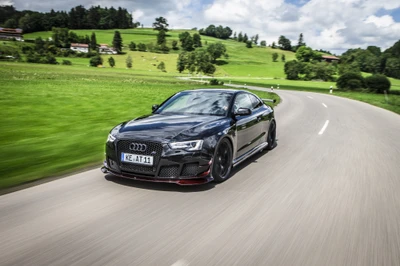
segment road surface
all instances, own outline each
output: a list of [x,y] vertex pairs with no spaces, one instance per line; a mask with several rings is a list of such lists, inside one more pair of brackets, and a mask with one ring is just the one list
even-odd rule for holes
[[106,176],[97,169],[85,172],[12,193],[0,196],[0,265],[175,265],[273,265],[337,266],[400,265],[400,115],[359,102],[333,96],[304,92],[278,91],[283,101],[276,109],[278,132],[278,145],[273,151],[261,153],[240,165],[229,180],[221,184],[196,187],[183,187],[167,184],[142,183]]

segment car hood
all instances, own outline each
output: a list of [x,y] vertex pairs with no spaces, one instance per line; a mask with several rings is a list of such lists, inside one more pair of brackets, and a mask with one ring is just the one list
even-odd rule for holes
[[193,115],[190,116],[186,115],[172,115],[150,114],[152,115],[143,116],[125,123],[121,127],[118,134],[118,138],[131,138],[163,142],[187,140],[200,139],[208,135],[212,135],[214,131],[219,129],[221,125],[226,123],[229,119],[225,117],[217,116]]

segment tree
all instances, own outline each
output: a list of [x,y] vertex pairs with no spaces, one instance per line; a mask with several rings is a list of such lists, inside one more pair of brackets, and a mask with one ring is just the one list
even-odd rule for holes
[[347,89],[354,90],[359,89],[366,88],[365,80],[360,73],[348,72],[346,73],[345,73],[339,77],[336,84],[337,88],[342,89]]
[[130,68],[128,69],[132,68],[132,59],[130,55],[126,58],[126,64],[127,68]]
[[365,81],[367,86],[369,90],[373,92],[380,93],[389,92],[391,86],[391,82],[390,81],[385,75],[377,74],[376,75],[372,75],[365,78]]
[[257,46],[258,42],[259,36],[257,33],[253,38],[254,45],[255,43]]
[[395,78],[400,79],[400,59],[394,57],[392,58],[388,58],[386,61],[385,69],[384,70],[384,74],[388,75],[387,76]]
[[136,45],[132,40],[131,43],[130,42],[129,47],[130,51],[136,51]]
[[243,42],[243,35],[241,31],[238,36],[238,42]]
[[301,47],[302,46],[306,46],[305,42],[304,44],[303,34],[301,33],[300,33],[298,42],[297,47],[297,49]]
[[157,69],[161,70],[162,72],[166,72],[165,68],[165,64],[162,60],[157,67]]
[[153,24],[153,29],[159,31],[163,30],[165,32],[169,31],[168,30],[169,23],[168,25],[167,20],[167,19],[163,17],[159,17],[157,18],[156,18],[154,23]]
[[159,29],[159,32],[157,36],[157,44],[160,45],[166,42],[166,34],[165,30],[161,29],[160,31]]
[[193,45],[195,48],[202,47],[201,38],[202,37],[198,34],[197,33],[193,34]]
[[246,47],[248,48],[252,48],[252,45],[253,41],[249,40],[246,42]]
[[298,61],[303,62],[310,62],[316,56],[314,51],[309,47],[304,46],[300,46],[297,50],[296,53],[296,57]]
[[114,67],[115,65],[115,61],[113,57],[109,57],[111,58],[108,58],[108,62],[110,66],[110,67]]
[[274,49],[276,49],[276,43],[274,42],[272,42],[271,48]]
[[248,39],[248,37],[246,33],[245,33],[243,37],[243,42],[246,43],[247,43]]
[[97,43],[96,36],[95,32],[92,32],[90,43],[90,45],[91,49],[95,50],[97,47]]
[[288,80],[296,80],[300,77],[298,75],[300,74],[301,70],[301,63],[295,60],[293,60],[285,63],[284,67],[284,71]]
[[145,44],[141,43],[139,43],[137,47],[138,47],[138,51],[146,52],[147,48]]
[[179,39],[181,43],[181,47],[186,51],[190,51],[194,50],[193,45],[193,39],[189,32],[184,32],[180,34],[179,35]]
[[102,65],[103,63],[103,58],[102,60],[101,56],[97,55],[93,57],[90,60],[90,66],[95,67],[99,66],[97,65]]
[[212,43],[214,44],[210,44],[207,48],[207,52],[210,54],[211,58],[211,62],[214,63],[215,63],[217,59],[226,54],[226,46],[221,43]]
[[266,45],[266,41],[264,40],[263,39],[260,43],[261,46],[265,47]]
[[285,54],[282,54],[281,59],[282,62],[285,62],[286,60]]
[[15,18],[11,18],[9,19],[4,23],[4,27],[7,28],[16,28],[18,27],[18,23],[16,19]]
[[273,62],[277,62],[278,56],[279,58],[278,52],[277,54],[276,52],[272,54],[272,56]]
[[286,50],[290,51],[292,47],[291,46],[291,41],[284,36],[282,34],[279,38],[279,39],[278,43],[280,47],[282,50]]
[[117,52],[117,53],[121,53],[122,49],[122,44],[123,46],[122,39],[122,38],[119,31],[115,31],[112,43],[114,48]]
[[172,49],[175,50],[179,50],[179,47],[177,47],[178,42],[175,40],[173,40],[172,43]]
[[187,52],[181,52],[183,53],[179,54],[177,62],[177,71],[178,69],[179,73],[181,73],[185,70],[187,59]]

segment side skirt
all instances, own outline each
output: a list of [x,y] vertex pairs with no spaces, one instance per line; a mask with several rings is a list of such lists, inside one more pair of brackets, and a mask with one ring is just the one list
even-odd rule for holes
[[262,143],[248,152],[249,153],[244,154],[238,158],[237,157],[234,161],[233,159],[233,167],[237,166],[239,164],[245,160],[258,152],[259,152],[268,146],[268,144],[269,143],[266,142]]

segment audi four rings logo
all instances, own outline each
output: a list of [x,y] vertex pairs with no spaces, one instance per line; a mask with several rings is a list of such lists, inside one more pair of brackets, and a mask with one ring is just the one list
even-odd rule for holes
[[142,152],[146,151],[147,147],[147,145],[139,143],[132,143],[129,145],[129,149],[133,151],[137,151]]

